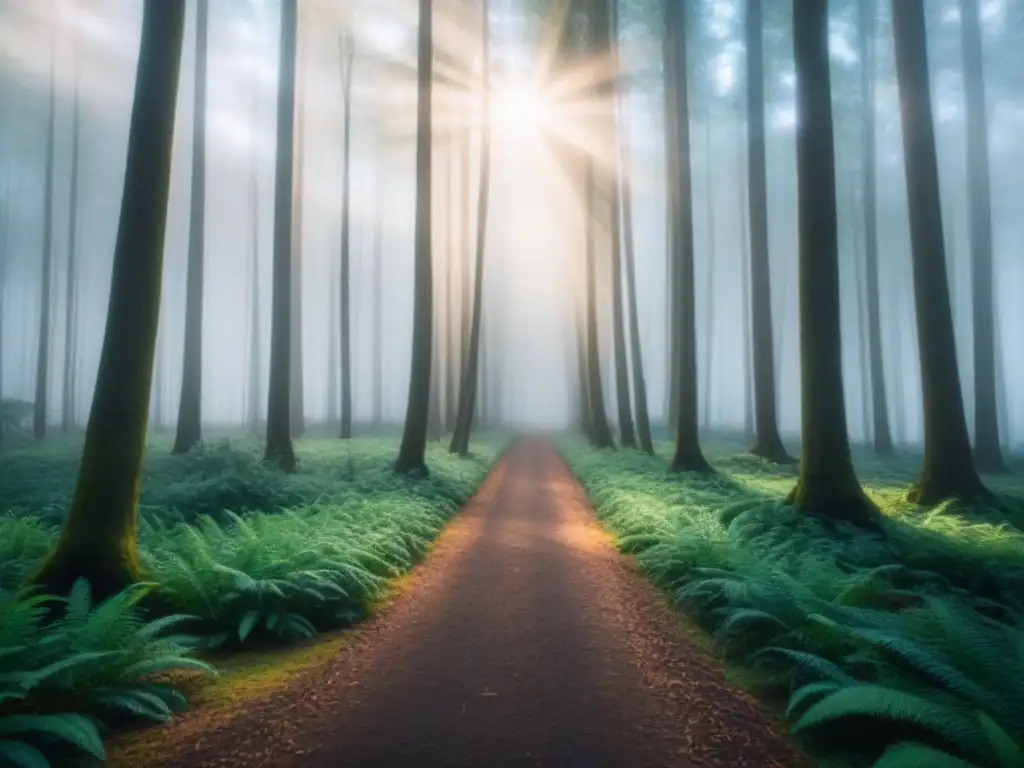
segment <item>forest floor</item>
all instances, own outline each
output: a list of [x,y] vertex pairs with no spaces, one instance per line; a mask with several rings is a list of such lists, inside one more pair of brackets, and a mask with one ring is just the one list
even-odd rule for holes
[[162,728],[128,736],[110,746],[114,764],[189,767],[228,765],[267,766],[588,766],[797,766],[804,760],[777,734],[773,722],[753,698],[728,684],[719,665],[703,650],[653,586],[640,578],[596,522],[584,493],[550,443],[524,440],[516,443],[424,560],[371,619],[342,638],[328,640],[330,649],[268,694],[213,710],[201,706]]

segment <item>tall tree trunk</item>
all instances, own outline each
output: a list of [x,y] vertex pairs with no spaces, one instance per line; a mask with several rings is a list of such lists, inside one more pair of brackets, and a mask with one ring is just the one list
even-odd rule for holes
[[261,337],[260,328],[261,322],[259,268],[259,222],[258,183],[254,167],[251,183],[252,255],[251,259],[250,310],[250,343],[249,347],[248,392],[249,403],[248,422],[250,430],[256,431],[259,425],[261,354]]
[[751,324],[751,266],[747,177],[744,171],[743,155],[745,147],[745,140],[740,112],[742,108],[737,104],[737,156],[738,160],[737,188],[739,192],[738,208],[740,220],[740,268],[742,297],[741,304],[743,331],[744,418],[744,437],[749,443],[756,438],[753,371],[753,344]]
[[961,38],[963,55],[968,184],[969,188],[970,233],[972,278],[975,431],[974,459],[979,471],[1006,472],[1000,441],[996,386],[996,344],[994,312],[992,220],[987,117],[979,4],[979,0],[960,0]]
[[33,411],[33,434],[36,439],[42,439],[46,434],[49,386],[49,355],[50,341],[53,233],[53,220],[55,133],[56,93],[56,41],[51,38],[50,67],[44,190],[43,225],[43,250],[42,254],[39,313],[39,332],[37,350],[35,392]]
[[863,129],[864,217],[866,277],[866,300],[873,437],[874,451],[880,455],[890,455],[893,450],[885,382],[881,332],[878,255],[876,155],[876,44],[876,0],[860,0],[858,37],[861,66],[861,81]]
[[432,101],[433,25],[431,0],[419,0],[418,55],[418,84],[416,159],[416,184],[414,295],[412,355],[408,399],[403,436],[395,467],[398,473],[426,472],[425,454],[430,401],[433,331],[432,224]]
[[303,337],[303,281],[302,276],[304,233],[304,197],[306,81],[306,46],[301,34],[297,31],[296,47],[297,53],[295,96],[294,159],[294,181],[292,209],[291,281],[290,332],[290,390],[289,399],[291,435],[300,438],[305,432]]
[[67,256],[65,277],[63,386],[62,391],[62,433],[67,434],[76,422],[75,409],[75,354],[77,350],[76,324],[77,298],[76,294],[77,272],[77,254],[79,227],[78,218],[80,139],[80,97],[77,45],[74,55],[74,80],[71,148],[71,157],[68,230],[67,241]]
[[586,221],[585,266],[586,273],[585,326],[587,375],[591,425],[593,432],[592,441],[596,448],[614,448],[614,441],[606,415],[603,384],[602,380],[597,311],[597,262],[595,237],[597,225],[594,201],[597,192],[594,177],[594,158],[588,155],[585,160]]
[[860,386],[861,394],[862,426],[865,443],[872,438],[872,416],[871,377],[870,373],[867,313],[867,301],[864,270],[862,270],[862,251],[857,223],[857,208],[854,194],[851,189],[850,200],[852,255],[852,262],[855,278],[857,302],[857,315],[858,367],[861,378]]
[[956,354],[952,315],[949,299],[944,239],[942,227],[938,168],[931,101],[923,0],[892,0],[892,13],[907,185],[924,416],[924,466],[920,477],[908,495],[911,500],[927,506],[951,497],[972,498],[987,494],[975,467],[967,430]]
[[[375,191],[375,200],[373,242],[373,288],[374,298],[373,341],[373,421],[375,426],[379,426],[383,419],[383,274],[383,187],[379,164]],[[379,149],[376,156],[379,163]]]
[[343,440],[352,438],[352,389],[351,344],[350,269],[351,226],[350,200],[351,190],[351,91],[354,55],[354,38],[346,31],[341,41],[342,77],[344,118],[342,198],[341,227],[340,299],[341,369],[341,413],[340,436]]
[[110,596],[140,577],[136,543],[138,490],[144,447],[160,303],[164,238],[170,183],[174,121],[185,12],[184,0],[145,0],[128,151],[105,335],[75,493],[57,545],[33,579],[47,594],[67,594],[78,577],[89,580],[95,600]]
[[296,461],[291,436],[292,401],[290,395],[293,376],[292,353],[292,270],[294,184],[296,87],[297,33],[298,0],[282,0],[281,8],[280,57],[277,102],[277,138],[275,180],[270,365],[268,393],[266,461],[276,463],[289,473],[296,469]]
[[711,124],[712,112],[709,104],[705,125],[706,155],[706,199],[708,252],[706,300],[707,312],[707,320],[705,342],[704,401],[704,426],[711,425],[711,400],[714,348],[715,284],[715,269],[717,257],[714,206],[714,179],[712,169],[712,147]]
[[[745,30],[747,54],[746,74],[747,82],[748,146],[748,197],[750,234],[751,320],[752,324],[756,441],[750,452],[778,464],[794,463],[782,442],[778,428],[769,249],[768,240],[767,188],[765,148],[765,103],[764,90],[763,17],[761,0],[747,0]],[[794,16],[803,12],[794,7]]]
[[473,286],[472,260],[474,255],[474,247],[471,234],[470,187],[470,176],[471,128],[467,127],[460,133],[460,209],[462,264],[461,294],[462,324],[461,334],[462,348],[462,356],[460,367],[464,379],[468,359],[472,320]]
[[194,97],[191,198],[182,382],[176,436],[172,451],[175,455],[186,453],[201,440],[202,360],[202,341],[204,306],[204,267],[206,176],[206,108],[207,74],[208,0],[197,0],[196,55]]
[[453,139],[447,145],[446,200],[445,212],[447,237],[446,258],[447,281],[446,288],[445,380],[445,432],[453,430],[456,418],[461,359],[461,346],[457,341],[458,318],[457,313],[458,281],[455,267],[458,261],[455,237],[455,224],[453,218],[457,211],[453,198],[455,165],[455,143]]
[[852,465],[847,429],[843,387],[839,295],[838,235],[835,178],[835,161],[828,40],[828,0],[801,0],[793,14],[793,33],[797,78],[797,160],[799,229],[799,291],[802,411],[800,475],[789,499],[805,511],[828,519],[875,527],[879,512],[863,491]]
[[670,471],[714,472],[701,450],[698,433],[698,377],[696,349],[693,223],[690,138],[688,105],[686,8],[681,2],[667,5],[665,31],[665,66],[672,73],[673,109],[671,152],[665,163],[670,176],[672,231],[672,257],[674,276],[673,316],[676,333],[675,343],[679,369],[675,452],[670,465]]
[[650,426],[646,386],[641,347],[635,266],[634,239],[632,211],[632,192],[630,162],[629,157],[622,155],[628,152],[629,144],[626,120],[620,122],[621,203],[627,298],[629,309],[630,341],[633,379],[633,390],[637,432],[639,450],[654,456],[654,450]]
[[[472,306],[466,362],[463,368],[458,410],[455,428],[449,451],[465,458],[469,453],[469,443],[475,410],[480,367],[482,314],[483,310],[483,283],[490,187],[491,147],[490,47],[489,16],[489,0],[483,0],[482,23],[482,69],[481,92],[482,97],[481,152],[475,251],[475,262]],[[468,199],[462,210],[468,211]],[[463,230],[466,235],[469,229],[467,224]],[[464,157],[464,161],[468,161],[468,152]],[[468,162],[464,162],[464,167],[468,169]]]

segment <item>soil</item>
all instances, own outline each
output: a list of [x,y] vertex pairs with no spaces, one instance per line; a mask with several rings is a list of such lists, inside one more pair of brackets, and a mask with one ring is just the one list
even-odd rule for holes
[[514,445],[390,604],[357,631],[337,656],[314,670],[303,672],[268,698],[244,703],[231,717],[216,723],[204,722],[201,708],[153,735],[165,745],[146,763],[165,767],[244,766],[503,768],[509,766],[556,768],[651,768],[664,766],[779,767],[804,765],[804,759],[775,732],[770,718],[752,697],[730,686],[716,662],[689,640],[676,615],[616,549],[596,522],[583,492],[550,442],[523,439]]

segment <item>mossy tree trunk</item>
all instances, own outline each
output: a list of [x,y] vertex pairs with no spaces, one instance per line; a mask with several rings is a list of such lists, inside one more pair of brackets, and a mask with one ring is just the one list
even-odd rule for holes
[[928,66],[923,0],[893,0],[892,11],[909,211],[914,286],[924,414],[924,462],[921,475],[909,493],[909,499],[928,506],[952,497],[972,499],[987,494],[975,467],[967,429],[955,347],[952,313],[950,306],[939,185],[939,179]]
[[342,63],[343,115],[343,163],[341,229],[341,246],[339,300],[339,322],[341,353],[341,398],[340,437],[345,440],[352,437],[351,315],[350,298],[351,198],[351,133],[352,129],[351,110],[351,95],[354,55],[354,38],[346,30],[340,42],[340,51]]
[[[769,248],[768,242],[767,187],[766,169],[763,28],[762,0],[746,0],[745,34],[747,53],[746,69],[747,97],[748,198],[750,237],[750,293],[752,334],[756,443],[750,450],[754,454],[775,463],[786,464],[793,462],[782,442],[778,427]],[[802,6],[794,7],[794,14],[801,13]]]
[[979,0],[960,0],[961,38],[963,56],[969,213],[972,278],[975,434],[974,457],[979,471],[1002,472],[1007,470],[1002,453],[997,406],[995,308],[993,281],[993,247],[988,127],[979,4]]
[[39,329],[36,364],[35,395],[33,407],[33,434],[36,439],[45,438],[48,412],[51,317],[54,182],[56,93],[56,41],[51,39],[47,129],[44,174],[44,192],[42,226],[43,230],[40,278]]
[[885,381],[881,331],[878,256],[877,206],[876,89],[876,28],[877,0],[860,0],[858,34],[861,75],[863,134],[863,162],[866,301],[873,443],[875,452],[880,455],[890,455],[893,449]]
[[449,451],[464,457],[469,455],[469,444],[476,404],[479,370],[483,305],[483,284],[490,187],[491,145],[489,0],[483,0],[481,37],[482,43],[482,65],[481,94],[482,98],[481,149],[475,252],[475,263],[472,306],[466,362],[463,368],[456,424]]
[[417,71],[418,86],[416,157],[416,181],[417,187],[415,221],[413,336],[408,398],[403,436],[394,469],[399,473],[426,472],[425,454],[429,414],[433,347],[432,210],[432,99],[433,25],[431,0],[419,0]]
[[206,189],[206,113],[208,30],[208,0],[197,0],[196,11],[197,20],[193,128],[191,193],[182,381],[176,435],[172,453],[185,454],[201,440],[202,369],[203,346],[202,342],[204,307],[204,264]]
[[95,599],[103,599],[139,579],[140,573],[136,547],[138,489],[143,456],[161,296],[164,239],[170,183],[174,123],[185,14],[185,0],[146,0],[128,142],[128,151],[105,334],[75,493],[58,542],[33,580],[50,594],[66,594],[79,577],[89,580]]
[[835,180],[835,160],[828,47],[828,0],[803,0],[794,8],[793,30],[797,80],[797,159],[799,242],[799,294],[802,406],[802,444],[799,479],[789,499],[804,511],[827,519],[874,527],[880,514],[861,487],[854,470],[848,440],[843,387],[840,325],[838,235]]
[[698,377],[696,348],[693,221],[690,138],[688,102],[686,9],[684,3],[669,3],[666,9],[665,38],[665,70],[671,73],[672,136],[666,166],[669,177],[668,182],[672,228],[670,240],[674,282],[673,309],[678,379],[675,453],[669,467],[672,472],[688,471],[713,472],[701,449],[698,433]]
[[295,154],[296,65],[298,13],[296,0],[282,0],[281,8],[280,55],[277,101],[277,144],[276,151],[270,357],[268,395],[266,460],[277,464],[289,473],[296,469],[296,460],[292,443],[290,421],[292,401],[290,395],[293,372],[291,357],[292,326],[292,250],[293,246],[292,219],[294,195],[293,165]]

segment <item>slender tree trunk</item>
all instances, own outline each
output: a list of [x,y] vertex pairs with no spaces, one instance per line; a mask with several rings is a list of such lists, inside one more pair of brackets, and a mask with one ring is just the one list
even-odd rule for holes
[[425,454],[430,403],[433,333],[432,227],[432,99],[433,25],[431,0],[419,0],[418,53],[418,97],[417,110],[415,247],[413,329],[412,354],[408,400],[403,436],[395,467],[398,473],[427,472]]
[[277,101],[277,138],[275,180],[270,365],[268,393],[266,461],[276,463],[289,473],[295,471],[296,461],[292,443],[290,417],[292,413],[290,392],[293,376],[291,356],[292,326],[292,269],[294,185],[296,86],[297,33],[298,0],[282,0],[281,9],[280,58]]
[[42,254],[39,313],[39,331],[36,366],[35,395],[33,410],[33,434],[36,439],[44,439],[46,432],[48,409],[49,379],[49,353],[50,343],[53,231],[53,220],[55,133],[56,93],[56,41],[51,39],[49,88],[44,190],[43,225],[43,250]]
[[191,200],[182,382],[176,436],[172,451],[175,455],[186,453],[201,440],[202,362],[203,349],[202,340],[204,308],[204,255],[205,233],[207,46],[208,28],[208,0],[197,0],[197,24],[192,157]]
[[908,495],[911,500],[927,506],[951,497],[972,498],[987,495],[974,463],[965,420],[949,299],[944,239],[942,228],[938,168],[931,101],[923,0],[892,0],[892,12],[908,196],[924,416],[924,463],[922,474]]
[[863,131],[864,141],[863,160],[865,256],[866,270],[866,300],[873,437],[874,451],[880,455],[890,455],[893,450],[885,382],[881,332],[878,255],[876,156],[876,52],[876,0],[859,0],[859,46],[861,62],[861,88],[863,103]]
[[595,231],[597,227],[594,200],[596,194],[593,165],[594,161],[590,155],[585,159],[586,229],[586,242],[585,247],[586,271],[585,330],[587,375],[591,424],[593,432],[593,442],[596,448],[614,448],[614,440],[607,419],[602,378],[597,311],[597,261],[595,243]]
[[714,471],[704,456],[699,442],[698,429],[698,377],[696,349],[693,223],[690,138],[688,104],[686,7],[681,3],[673,3],[667,7],[665,64],[674,73],[672,86],[675,92],[672,102],[674,111],[672,151],[666,164],[670,178],[672,223],[672,256],[675,282],[673,315],[677,334],[675,354],[678,358],[679,371],[675,453],[670,465],[670,472],[693,471],[707,473]]
[[136,544],[138,488],[144,448],[160,304],[164,237],[170,184],[174,121],[185,12],[184,0],[145,0],[124,186],[115,251],[106,329],[75,493],[57,545],[33,580],[48,594],[66,595],[79,577],[89,581],[94,599],[102,600],[140,578]]
[[860,388],[861,392],[862,426],[865,444],[872,439],[872,413],[871,380],[869,358],[869,348],[866,312],[867,301],[864,270],[862,270],[862,251],[857,223],[857,209],[854,194],[851,189],[850,201],[852,252],[852,262],[855,278],[857,301],[857,315],[858,367],[861,377]]
[[259,264],[259,222],[258,183],[254,167],[251,183],[251,202],[252,244],[250,298],[250,332],[248,386],[249,407],[248,418],[249,428],[255,432],[259,426],[260,388],[259,383],[261,372],[261,326]]
[[[490,70],[489,0],[483,0],[482,25],[482,70],[481,93],[482,97],[481,152],[475,251],[475,263],[472,306],[466,362],[463,368],[458,410],[455,428],[449,450],[463,457],[469,455],[469,441],[473,423],[479,378],[483,305],[483,283],[490,187],[491,147]],[[468,211],[468,199],[464,205],[464,211]],[[468,223],[464,228],[464,233],[468,234]],[[468,161],[463,165],[468,169]]]
[[994,316],[991,191],[988,140],[988,129],[979,5],[979,0],[960,0],[961,36],[963,56],[968,181],[969,196],[972,281],[975,431],[974,459],[979,471],[1006,472],[1000,441],[996,385],[996,344]]
[[714,206],[714,180],[712,168],[712,145],[711,126],[712,112],[709,104],[705,127],[706,151],[706,194],[708,238],[707,286],[706,291],[707,321],[705,341],[704,402],[704,425],[708,427],[711,423],[711,398],[713,374],[714,346],[715,288],[715,269],[717,257]]
[[341,414],[340,437],[346,439],[352,438],[352,392],[350,278],[351,217],[350,210],[351,180],[351,91],[354,54],[354,38],[346,32],[341,42],[344,118],[342,200],[341,224],[342,228],[340,290],[341,377]]
[[457,384],[460,376],[461,355],[461,346],[457,341],[458,318],[457,313],[458,284],[456,270],[458,248],[455,247],[455,224],[453,217],[457,211],[453,195],[454,183],[455,142],[450,140],[447,151],[448,160],[446,176],[446,206],[445,211],[447,232],[446,263],[447,276],[446,287],[446,329],[445,360],[446,366],[445,407],[445,432],[454,430],[459,396]]
[[[291,435],[296,438],[305,435],[303,335],[303,281],[302,277],[304,232],[304,203],[306,76],[306,45],[302,35],[297,31],[297,54],[295,96],[294,159],[294,181],[292,209],[291,281],[290,358],[290,387],[289,402]],[[301,18],[301,7],[298,12]]]
[[632,190],[629,158],[621,155],[628,152],[629,142],[625,119],[620,123],[621,202],[627,297],[629,308],[630,339],[633,381],[633,390],[639,450],[654,456],[654,449],[651,433],[640,334],[635,267],[634,238],[632,212]]
[[462,327],[461,331],[462,355],[460,368],[464,379],[468,360],[472,321],[473,283],[472,261],[474,254],[471,231],[470,188],[471,182],[470,178],[471,128],[467,127],[460,134],[460,194],[462,270],[461,291]]
[[[753,353],[756,441],[751,453],[774,463],[785,464],[793,462],[781,440],[778,427],[769,248],[768,237],[763,49],[763,17],[761,0],[747,0],[746,12],[748,149],[748,193],[750,241],[751,310]],[[798,3],[799,9],[794,7],[794,15],[802,14],[803,3]]]
[[62,394],[62,432],[66,435],[75,424],[75,353],[77,348],[76,325],[77,298],[76,293],[77,274],[78,218],[80,139],[80,100],[77,46],[74,56],[74,85],[71,148],[71,157],[67,254],[65,279],[63,389]]
[[751,323],[751,263],[748,212],[749,200],[747,186],[747,176],[744,172],[743,159],[745,143],[739,105],[737,111],[737,155],[738,161],[737,188],[739,192],[738,208],[740,220],[740,267],[742,298],[741,305],[743,329],[743,342],[744,410],[744,437],[749,442],[754,442],[756,435],[754,415],[753,346]]
[[[373,343],[373,421],[375,426],[379,426],[383,419],[383,288],[383,186],[380,171],[380,165],[378,165],[374,218],[373,243],[373,288],[374,298]],[[379,164],[379,148],[377,158]]]
[[852,463],[847,429],[843,387],[839,295],[839,270],[835,175],[835,161],[828,40],[828,0],[801,0],[793,15],[793,33],[797,78],[798,133],[797,144],[799,235],[799,289],[802,414],[800,475],[789,499],[805,511],[828,519],[873,527],[877,526],[878,510],[866,496],[856,476]]

